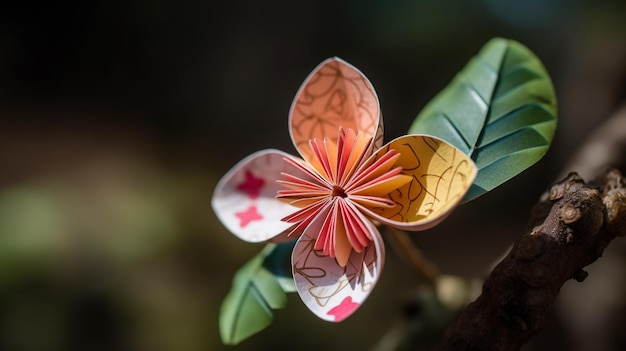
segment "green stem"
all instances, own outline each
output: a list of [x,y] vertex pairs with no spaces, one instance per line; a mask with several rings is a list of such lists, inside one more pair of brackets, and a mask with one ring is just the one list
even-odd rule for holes
[[432,286],[434,286],[439,275],[439,271],[435,264],[428,260],[419,248],[414,243],[406,232],[395,228],[387,227],[388,236],[386,237],[390,239],[392,246],[419,276],[423,278],[426,282]]

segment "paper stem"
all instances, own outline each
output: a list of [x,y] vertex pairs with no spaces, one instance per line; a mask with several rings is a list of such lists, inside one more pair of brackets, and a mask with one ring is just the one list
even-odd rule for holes
[[428,260],[422,252],[410,238],[407,232],[391,227],[387,227],[387,238],[389,238],[393,248],[410,266],[413,270],[429,284],[433,287],[435,285],[439,272],[435,264]]

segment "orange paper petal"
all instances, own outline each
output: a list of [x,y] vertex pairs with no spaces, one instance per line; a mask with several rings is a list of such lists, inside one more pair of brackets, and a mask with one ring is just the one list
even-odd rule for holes
[[313,158],[312,150],[307,147],[310,140],[329,138],[336,143],[336,132],[340,126],[364,133],[367,138],[373,138],[378,142],[382,142],[382,117],[377,96],[373,87],[367,78],[357,69],[343,60],[335,57],[326,60],[316,67],[311,74],[307,77],[297,93],[292,104],[289,115],[289,124],[292,141],[304,159],[309,160]]

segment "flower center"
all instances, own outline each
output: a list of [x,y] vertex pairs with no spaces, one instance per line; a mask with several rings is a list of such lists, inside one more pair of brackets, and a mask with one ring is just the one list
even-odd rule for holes
[[322,255],[335,257],[340,266],[345,267],[352,251],[362,252],[373,239],[372,226],[366,223],[368,212],[383,208],[393,208],[397,204],[386,195],[411,181],[412,177],[401,174],[403,167],[394,165],[401,155],[396,149],[381,150],[374,152],[370,150],[372,137],[340,127],[336,143],[327,138],[323,140],[316,139],[310,140],[311,155],[304,163],[288,158],[284,159],[306,176],[302,177],[282,173],[284,179],[277,181],[288,189],[278,191],[277,198],[299,208],[292,214],[283,218],[282,221],[295,224],[289,235],[310,231],[310,237],[316,237],[314,249]]
[[343,198],[347,197],[347,195],[344,189],[336,185],[334,185],[332,191],[331,196],[335,197],[337,196]]

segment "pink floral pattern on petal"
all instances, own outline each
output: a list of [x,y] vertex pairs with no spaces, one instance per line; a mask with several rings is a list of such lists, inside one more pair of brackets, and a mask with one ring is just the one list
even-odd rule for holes
[[351,297],[347,295],[341,302],[341,303],[328,311],[327,314],[334,316],[334,322],[340,322],[346,318],[354,312],[360,305],[357,303],[353,302]]
[[240,221],[240,227],[244,228],[245,227],[253,221],[263,220],[263,216],[258,212],[256,205],[250,205],[246,210],[238,212],[235,213],[235,215]]
[[[314,220],[296,243],[292,256],[293,274],[297,291],[306,306],[321,319],[332,322],[338,322],[348,317],[365,301],[373,289],[381,273],[384,261],[384,247],[382,239],[376,227],[370,221],[364,221],[373,239],[362,252],[351,251],[348,263],[345,267],[341,267],[333,257],[320,255],[314,248],[316,237],[315,233],[323,224],[323,215]],[[346,305],[335,310],[331,313],[333,309],[342,304]],[[348,302],[352,302],[351,309],[346,307]],[[351,300],[345,300],[348,296]]]
[[270,240],[292,227],[290,223],[281,222],[281,218],[293,213],[294,207],[275,198],[277,191],[283,187],[276,183],[283,171],[303,177],[300,171],[284,160],[293,156],[279,150],[267,149],[255,153],[245,158],[235,165],[222,178],[215,188],[212,199],[212,206],[216,215],[229,231],[243,240],[251,242],[261,242]]
[[237,188],[248,195],[252,199],[257,199],[262,188],[265,184],[265,182],[262,178],[258,178],[254,176],[254,175],[250,170],[246,170],[245,175],[245,181],[239,184]]

